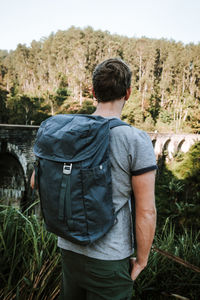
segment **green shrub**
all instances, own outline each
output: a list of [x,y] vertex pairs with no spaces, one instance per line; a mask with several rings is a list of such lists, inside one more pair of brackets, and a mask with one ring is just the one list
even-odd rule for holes
[[176,232],[183,232],[184,228],[189,228],[197,232],[200,230],[200,159],[200,143],[198,142],[190,148],[188,152],[183,155],[178,153],[171,162],[167,165],[161,161],[156,182],[156,200],[158,212],[158,227],[162,228],[166,218],[170,218],[176,226]]

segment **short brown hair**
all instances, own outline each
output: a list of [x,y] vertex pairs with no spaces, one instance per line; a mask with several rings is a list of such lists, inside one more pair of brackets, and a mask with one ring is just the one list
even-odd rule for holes
[[112,58],[104,61],[95,67],[92,80],[95,96],[98,102],[107,102],[115,100],[120,99],[126,95],[127,90],[131,85],[131,79],[132,73],[129,67],[123,60],[116,58]]

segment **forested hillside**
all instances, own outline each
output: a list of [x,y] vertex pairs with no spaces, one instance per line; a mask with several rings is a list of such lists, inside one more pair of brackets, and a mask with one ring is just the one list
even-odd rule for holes
[[185,45],[173,41],[142,38],[138,39],[109,34],[108,32],[96,31],[89,27],[83,30],[71,26],[70,30],[60,31],[38,41],[32,41],[30,48],[19,44],[16,50],[9,52],[0,50],[0,108],[1,112],[0,123],[38,124],[47,117],[59,113],[90,113],[95,109],[91,91],[91,78],[94,67],[104,59],[112,57],[122,57],[130,66],[133,73],[132,86],[133,92],[123,111],[123,118],[132,124],[148,131],[157,130],[161,132],[187,132],[200,133],[200,44],[196,45],[191,44]]

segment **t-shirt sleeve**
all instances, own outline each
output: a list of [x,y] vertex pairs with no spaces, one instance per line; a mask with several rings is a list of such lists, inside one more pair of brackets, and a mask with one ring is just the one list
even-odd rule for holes
[[151,140],[149,136],[146,132],[138,130],[139,131],[132,133],[134,134],[134,138],[132,143],[130,143],[130,150],[129,154],[131,162],[131,174],[134,176],[140,175],[147,172],[158,169],[157,168],[156,159],[153,147]]

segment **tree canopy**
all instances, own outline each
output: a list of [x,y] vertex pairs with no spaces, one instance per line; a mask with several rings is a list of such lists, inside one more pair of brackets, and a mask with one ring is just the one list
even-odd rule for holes
[[196,45],[192,44],[187,45],[171,40],[142,38],[138,39],[116,35],[112,35],[108,32],[96,31],[90,27],[83,29],[72,27],[65,31],[60,31],[38,41],[32,41],[31,46],[19,44],[15,51],[7,52],[0,49],[0,96],[1,122],[32,124],[39,124],[42,119],[57,113],[89,113],[94,110],[93,99],[91,89],[92,83],[91,78],[94,67],[104,59],[112,57],[119,57],[125,60],[130,66],[133,73],[131,98],[125,107],[122,115],[123,119],[136,126],[146,130],[157,130],[161,132],[187,132],[200,133],[200,44]]

